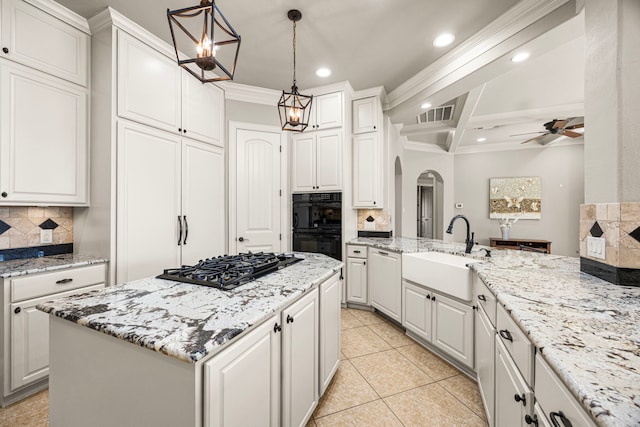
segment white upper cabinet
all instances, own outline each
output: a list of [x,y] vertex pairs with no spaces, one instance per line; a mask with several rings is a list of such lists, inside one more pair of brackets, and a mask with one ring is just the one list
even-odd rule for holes
[[382,197],[382,167],[381,156],[382,146],[379,135],[375,132],[354,135],[353,144],[353,208],[383,208]]
[[118,115],[138,122],[212,144],[223,145],[222,137],[224,97],[221,89],[211,84],[203,84],[183,70],[173,60],[123,31],[118,31]]
[[292,156],[291,187],[293,192],[338,191],[342,188],[342,132],[338,130],[331,130],[324,132],[314,132],[297,134],[292,137],[291,148]]
[[87,110],[88,96],[87,89],[20,65],[0,60],[0,156],[0,205],[32,204],[43,205],[82,205],[87,203]]
[[317,178],[317,190],[330,191],[340,190],[342,186],[342,151],[341,132],[329,131],[327,132],[320,132],[316,134],[317,142],[316,152],[317,158],[316,170]]
[[88,63],[90,44],[90,37],[88,33],[53,16],[58,12],[69,12],[55,4],[50,5],[54,10],[46,12],[22,0],[1,0],[0,37],[0,56],[23,64],[55,76],[86,87],[88,83]]
[[329,94],[314,96],[312,107],[310,122],[312,130],[320,130],[332,128],[342,127],[343,123],[343,92],[336,92]]
[[359,99],[353,101],[353,133],[357,134],[377,131],[379,127],[378,122],[379,118],[380,102],[378,97],[369,97],[367,98]]

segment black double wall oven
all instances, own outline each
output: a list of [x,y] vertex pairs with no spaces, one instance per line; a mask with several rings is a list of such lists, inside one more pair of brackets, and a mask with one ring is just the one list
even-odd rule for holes
[[342,260],[342,224],[341,193],[305,193],[303,194],[293,194],[292,204],[293,242],[293,251],[321,253]]

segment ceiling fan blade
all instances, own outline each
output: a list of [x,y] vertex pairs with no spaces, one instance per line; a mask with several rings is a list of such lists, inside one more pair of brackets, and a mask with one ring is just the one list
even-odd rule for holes
[[545,146],[554,142],[564,136],[558,133],[557,134],[553,134],[543,135],[537,142],[541,145]]
[[572,138],[576,138],[584,135],[583,134],[583,133],[574,132],[570,130],[565,130],[567,129],[563,130],[562,135]]
[[578,123],[573,125],[567,126],[565,126],[564,130],[569,130],[581,128],[584,128],[584,123]]
[[567,123],[567,121],[565,120],[556,120],[553,125],[552,128],[554,129],[559,128],[563,128]]
[[579,116],[577,117],[573,117],[566,120],[567,122],[564,127],[566,129],[571,129],[580,127],[584,127],[584,118],[583,116]]
[[547,133],[544,131],[539,131],[537,132],[530,132],[526,133],[518,134],[509,135],[509,137],[521,136],[525,135],[536,134],[536,133],[538,134]]
[[541,139],[548,135],[549,135],[549,133],[545,133],[542,135],[540,135],[536,137],[532,138],[521,143],[522,144],[528,143],[534,141],[540,142]]

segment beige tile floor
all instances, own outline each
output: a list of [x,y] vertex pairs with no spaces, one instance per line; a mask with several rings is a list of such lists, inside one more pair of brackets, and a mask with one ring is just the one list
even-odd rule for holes
[[[342,359],[339,369],[309,422],[307,427],[326,426],[487,426],[483,408],[476,383],[455,368],[411,340],[400,329],[377,314],[362,310],[342,309]],[[0,427],[36,427],[47,426],[48,391],[44,390],[22,401],[0,409]]]
[[307,426],[448,426],[487,426],[482,403],[476,383],[465,375],[406,336],[403,331],[379,315],[367,311],[352,309],[342,309],[342,360],[338,370]]

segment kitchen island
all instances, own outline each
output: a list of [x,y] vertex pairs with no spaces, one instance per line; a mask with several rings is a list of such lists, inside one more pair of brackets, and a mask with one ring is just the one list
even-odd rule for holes
[[[536,348],[536,352],[549,366],[597,426],[640,426],[640,309],[640,288],[614,285],[580,271],[580,260],[576,258],[475,246],[471,254],[464,254],[464,244],[417,238],[396,237],[391,239],[377,238],[360,238],[349,241],[348,245],[361,245],[401,253],[437,251],[483,260],[469,265]],[[479,248],[491,249],[491,257],[487,257]]]
[[[339,285],[341,262],[320,254],[296,253],[303,261],[272,273],[230,291],[154,278],[144,279],[90,293],[41,304],[38,308],[50,314],[51,346],[50,405],[50,425],[70,427],[77,425],[109,426],[118,425],[191,426],[216,425],[217,414],[210,413],[208,406],[219,390],[205,390],[208,384],[207,363],[259,331],[283,332],[265,345],[275,355],[265,366],[272,367],[280,360],[279,336],[288,332],[279,317],[286,310],[320,291],[322,302],[322,285],[334,283]],[[278,371],[267,375],[267,390],[279,392]],[[258,397],[267,403],[266,411],[278,407],[271,393]],[[278,423],[279,414],[269,413],[273,423]],[[339,318],[339,297],[335,314]],[[314,307],[317,327],[317,301]],[[243,374],[231,369],[233,375]],[[288,350],[283,344],[283,356]]]

